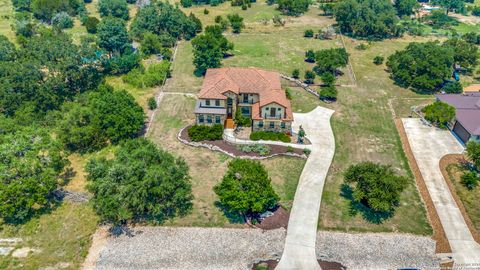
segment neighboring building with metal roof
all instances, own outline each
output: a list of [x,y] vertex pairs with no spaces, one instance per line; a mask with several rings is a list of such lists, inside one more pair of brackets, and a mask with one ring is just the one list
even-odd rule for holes
[[268,71],[255,68],[216,68],[207,70],[203,83],[202,88],[199,92],[195,110],[197,124],[211,125],[214,124],[226,124],[233,119],[237,111],[240,110],[241,114],[246,117],[252,119],[252,131],[271,131],[291,133],[291,124],[293,120],[293,115],[290,102],[287,98],[285,92],[281,87],[280,74],[276,72]]
[[456,108],[456,116],[454,121],[451,126],[454,133],[465,143],[471,140],[473,141],[480,142],[480,93],[470,92],[472,93],[458,94],[439,94],[435,95],[438,100],[447,103]]

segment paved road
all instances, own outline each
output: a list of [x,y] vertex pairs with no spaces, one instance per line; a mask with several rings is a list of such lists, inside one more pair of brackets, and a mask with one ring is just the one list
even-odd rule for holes
[[325,179],[333,158],[335,146],[334,137],[330,124],[330,119],[334,111],[326,108],[318,107],[309,113],[301,114],[294,114],[294,119],[293,127],[294,131],[298,130],[299,126],[302,125],[311,144],[311,153],[302,172],[296,192],[290,216],[284,250],[280,263],[276,269],[280,270],[301,269],[306,270],[321,269],[316,260],[315,247],[318,219],[322,193]]
[[480,263],[480,245],[475,242],[469,230],[457,205],[453,198],[440,170],[439,163],[441,158],[447,154],[458,154],[464,151],[463,147],[449,131],[441,130],[422,124],[420,120],[415,118],[402,119],[408,139],[410,145],[416,160],[440,219],[453,252],[453,257],[456,265],[460,267],[465,264]]

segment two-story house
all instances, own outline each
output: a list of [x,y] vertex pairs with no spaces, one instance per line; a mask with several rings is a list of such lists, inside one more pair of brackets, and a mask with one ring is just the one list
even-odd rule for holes
[[285,91],[281,89],[280,74],[276,72],[262,70],[255,68],[217,68],[207,70],[202,87],[198,95],[195,111],[196,119],[196,124],[202,125],[225,124],[231,122],[234,117],[237,110],[240,110],[241,114],[252,119],[252,131],[271,131],[291,133],[291,125],[293,118],[290,101],[286,97]]

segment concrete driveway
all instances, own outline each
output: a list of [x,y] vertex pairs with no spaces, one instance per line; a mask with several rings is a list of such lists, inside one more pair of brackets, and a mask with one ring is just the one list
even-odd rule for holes
[[279,264],[276,269],[282,270],[293,269],[301,269],[305,270],[316,269],[320,269],[315,252],[315,247],[318,219],[322,193],[325,179],[334,155],[335,147],[334,137],[330,123],[330,119],[334,111],[326,108],[319,107],[308,113],[294,114],[293,131],[298,131],[300,124],[304,128],[307,137],[311,142],[311,153],[306,163],[299,180],[290,216],[284,250],[282,257]]
[[413,118],[407,118],[402,120],[411,148],[428,190],[438,214],[448,240],[452,249],[454,261],[457,267],[467,264],[480,263],[480,245],[475,242],[454,199],[453,198],[440,170],[439,162],[442,157],[447,154],[457,154],[462,153],[464,149],[454,136],[448,131],[435,128],[424,125],[419,119]]

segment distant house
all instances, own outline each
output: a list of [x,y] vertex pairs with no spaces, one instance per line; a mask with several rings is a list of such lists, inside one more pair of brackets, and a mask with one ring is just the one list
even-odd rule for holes
[[435,95],[437,100],[445,102],[456,108],[456,116],[454,121],[450,127],[457,136],[465,143],[471,140],[473,141],[480,142],[480,93],[476,93],[458,94],[439,94]]
[[252,119],[252,131],[270,131],[291,133],[291,124],[293,120],[293,116],[290,102],[287,98],[285,92],[281,87],[280,74],[276,72],[268,71],[255,68],[217,68],[207,70],[203,83],[202,88],[199,93],[195,109],[196,123],[200,125],[225,124],[227,128],[233,128],[233,120],[238,110],[245,117]]

